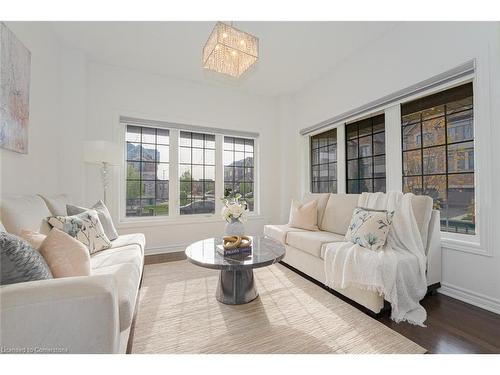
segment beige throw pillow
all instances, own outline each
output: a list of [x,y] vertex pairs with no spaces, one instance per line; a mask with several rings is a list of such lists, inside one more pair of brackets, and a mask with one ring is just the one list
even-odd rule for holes
[[90,258],[88,250],[85,245],[76,239],[54,227],[40,246],[39,251],[44,258],[52,273],[54,278],[81,276],[86,276],[90,275]]
[[317,201],[315,200],[302,204],[303,203],[292,200],[288,225],[291,227],[308,230],[314,231],[318,231],[317,220]]
[[21,229],[20,236],[20,237],[28,242],[34,249],[39,250],[40,247],[43,242],[46,238],[46,235],[33,231],[25,229]]

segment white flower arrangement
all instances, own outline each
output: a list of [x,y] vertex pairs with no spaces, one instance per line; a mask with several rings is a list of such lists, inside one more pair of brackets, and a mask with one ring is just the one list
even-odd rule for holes
[[226,222],[230,223],[236,220],[242,222],[242,223],[246,222],[247,218],[248,210],[248,206],[245,200],[240,200],[242,194],[236,194],[234,197],[222,198],[222,202],[224,203],[224,207],[222,209],[221,214],[223,218]]

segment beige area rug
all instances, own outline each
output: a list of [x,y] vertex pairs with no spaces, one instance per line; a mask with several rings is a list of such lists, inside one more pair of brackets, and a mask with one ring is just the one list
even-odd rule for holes
[[257,286],[260,296],[249,304],[233,306],[221,304],[214,298],[219,273],[215,270],[201,268],[184,261],[146,265],[141,292],[132,348],[132,353],[426,353],[425,349],[280,264],[254,270]]

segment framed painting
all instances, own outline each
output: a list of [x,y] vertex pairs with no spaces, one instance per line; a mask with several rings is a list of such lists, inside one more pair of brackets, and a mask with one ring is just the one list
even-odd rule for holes
[[23,45],[15,35],[5,24],[0,22],[0,147],[6,149],[25,154],[28,153],[29,100],[30,82],[31,54],[29,50]]

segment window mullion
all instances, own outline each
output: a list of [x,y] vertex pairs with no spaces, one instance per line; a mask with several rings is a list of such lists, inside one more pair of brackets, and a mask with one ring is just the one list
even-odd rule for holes
[[401,113],[399,104],[394,106],[390,107],[385,110],[385,126],[386,162],[386,191],[402,191],[402,177],[403,175],[401,147],[402,141]]
[[223,136],[218,133],[215,137],[215,214],[221,212],[222,207],[222,203],[219,198],[224,196],[224,171],[223,148]]
[[346,169],[347,171],[346,162],[346,140],[345,125],[344,124],[337,126],[337,189],[337,193],[346,193]]
[[180,188],[179,173],[179,139],[180,133],[178,129],[171,129],[170,132],[169,166],[169,217],[179,217],[179,204],[180,200],[179,195]]

